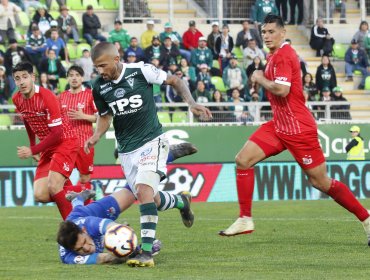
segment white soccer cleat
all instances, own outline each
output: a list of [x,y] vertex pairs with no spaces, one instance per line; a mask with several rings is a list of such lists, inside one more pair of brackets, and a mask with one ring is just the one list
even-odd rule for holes
[[230,227],[225,230],[219,232],[219,235],[224,236],[233,236],[241,234],[249,234],[253,232],[255,227],[254,228],[254,223],[252,218],[250,217],[239,217]]
[[368,246],[370,246],[370,217],[367,218],[367,219],[362,222],[365,232],[367,236],[368,242]]

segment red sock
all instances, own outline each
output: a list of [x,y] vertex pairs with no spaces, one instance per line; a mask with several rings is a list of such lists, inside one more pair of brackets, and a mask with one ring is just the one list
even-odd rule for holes
[[237,191],[240,210],[240,217],[246,216],[251,217],[251,212],[253,195],[254,187],[254,168],[250,168],[245,170],[237,169],[236,176]]
[[331,187],[327,193],[330,196],[340,205],[352,213],[361,221],[363,221],[369,217],[369,214],[366,208],[363,207],[350,190],[345,184],[334,179],[332,179]]
[[52,196],[53,200],[56,204],[63,219],[64,221],[66,218],[72,210],[72,206],[70,202],[65,198],[66,192],[63,188],[61,191]]
[[69,191],[80,192],[82,191],[82,189],[81,185],[64,185],[63,189],[64,189],[66,193],[71,192]]

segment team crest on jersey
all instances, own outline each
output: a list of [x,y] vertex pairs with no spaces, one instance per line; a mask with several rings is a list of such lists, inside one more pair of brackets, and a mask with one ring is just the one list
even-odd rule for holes
[[127,81],[131,88],[133,88],[134,84],[134,78],[130,78],[128,79],[127,80]]
[[82,109],[85,108],[85,102],[78,102],[77,107],[78,109]]
[[121,98],[125,95],[126,91],[122,88],[117,88],[119,89],[116,89],[114,93],[115,97],[120,98]]
[[67,163],[63,163],[63,169],[68,172],[70,169],[69,164]]
[[79,264],[84,264],[86,262],[87,258],[88,257],[84,256],[79,255],[74,258],[74,263]]
[[312,155],[305,155],[302,159],[303,164],[306,165],[312,164],[313,160],[311,156]]
[[116,211],[114,207],[110,207],[107,211],[107,216],[111,218],[114,218],[116,214]]

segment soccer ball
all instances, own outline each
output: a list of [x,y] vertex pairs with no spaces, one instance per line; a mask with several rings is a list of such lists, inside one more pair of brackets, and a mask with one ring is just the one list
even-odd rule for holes
[[138,240],[136,235],[134,231],[131,227],[124,225],[119,224],[109,228],[106,233],[104,239],[106,249],[118,257],[123,257],[128,256],[135,251],[138,244]]

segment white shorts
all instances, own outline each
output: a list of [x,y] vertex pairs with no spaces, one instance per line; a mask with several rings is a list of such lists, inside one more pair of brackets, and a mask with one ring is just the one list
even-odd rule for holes
[[135,151],[127,153],[120,153],[119,156],[121,162],[121,166],[125,174],[127,182],[135,197],[137,192],[135,186],[137,183],[148,185],[152,187],[155,195],[157,194],[159,182],[166,177],[167,169],[166,165],[169,149],[169,143],[165,135],[162,134]]

